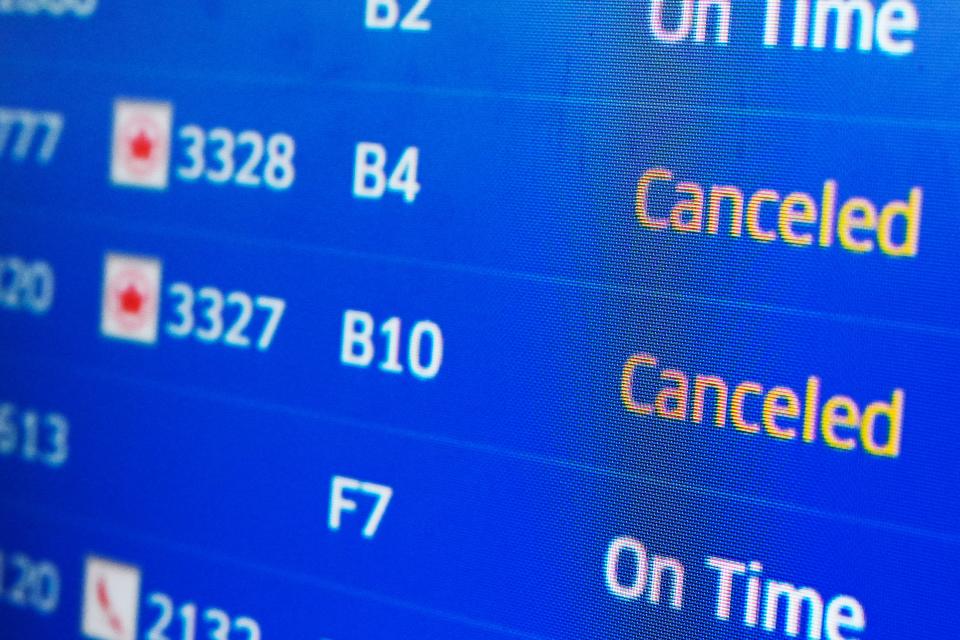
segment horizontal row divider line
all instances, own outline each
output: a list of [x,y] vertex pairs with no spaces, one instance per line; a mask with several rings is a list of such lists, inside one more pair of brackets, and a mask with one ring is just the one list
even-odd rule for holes
[[[524,640],[550,640],[546,637],[514,629],[485,620],[477,619],[415,603],[365,589],[327,580],[308,573],[279,568],[266,564],[241,560],[218,551],[167,539],[107,523],[92,518],[54,511],[48,508],[0,497],[0,507],[16,510],[57,524],[113,537],[119,537],[139,543],[163,548],[204,560],[297,582],[358,599],[377,603],[435,618]],[[109,553],[109,550],[96,549],[101,553]]]
[[[503,100],[587,107],[620,107],[633,110],[743,118],[784,119],[841,124],[858,124],[960,133],[960,120],[876,115],[859,115],[779,109],[761,106],[745,107],[722,106],[706,99],[695,104],[667,104],[658,96],[638,97],[635,90],[626,98],[598,96],[596,91],[589,95],[557,95],[550,93],[493,90],[477,87],[446,87],[435,85],[416,85],[394,82],[353,81],[316,77],[309,72],[298,74],[255,74],[199,68],[186,69],[169,69],[155,65],[149,68],[149,78],[158,79],[230,83],[283,88],[300,87],[305,89],[338,88],[362,92],[430,95],[469,99]],[[40,61],[29,59],[7,57],[0,59],[0,66],[20,71],[31,69],[35,71],[69,71],[74,74],[97,75],[124,75],[135,79],[142,85],[145,77],[142,65],[69,60]]]
[[83,365],[55,357],[6,352],[7,358],[15,357],[33,362],[44,361],[50,364],[71,369],[79,375],[142,388],[274,414],[285,414],[303,419],[336,424],[340,426],[369,431],[557,468],[573,470],[589,475],[650,485],[668,490],[678,490],[698,496],[757,506],[906,535],[931,539],[960,546],[960,532],[946,532],[910,526],[873,518],[867,518],[843,512],[825,510],[785,501],[747,495],[691,483],[682,483],[667,481],[650,474],[637,473],[576,462],[559,458],[458,439],[380,423],[372,421],[327,414],[321,411],[234,395],[228,393],[131,376],[90,365]]
[[[729,299],[715,296],[686,294],[648,287],[615,284],[528,272],[523,272],[459,263],[454,263],[330,247],[304,242],[297,242],[196,228],[146,223],[132,223],[124,218],[91,214],[76,216],[69,224],[166,236],[195,239],[233,246],[240,244],[268,250],[287,250],[441,271],[455,272],[566,287],[674,302],[692,303],[746,311],[757,311],[787,316],[831,321],[840,323],[929,335],[941,338],[960,339],[960,326],[951,327],[854,314],[823,311],[759,302]],[[38,213],[50,223],[63,225],[62,217],[33,207],[33,214]],[[0,207],[7,212],[7,217],[16,216],[10,213],[14,206]],[[37,215],[30,215],[30,221],[37,220]]]

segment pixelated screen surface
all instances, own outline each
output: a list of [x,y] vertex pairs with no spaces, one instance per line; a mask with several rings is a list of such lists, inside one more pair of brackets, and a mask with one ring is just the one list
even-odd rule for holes
[[960,184],[960,3],[936,0],[232,0],[0,0],[0,637],[15,640],[247,640],[699,638],[905,639],[954,637],[960,624],[957,560],[960,543],[958,252]]

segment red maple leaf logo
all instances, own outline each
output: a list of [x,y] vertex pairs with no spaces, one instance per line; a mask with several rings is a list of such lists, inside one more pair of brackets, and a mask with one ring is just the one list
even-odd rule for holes
[[145,299],[143,295],[131,284],[126,287],[118,296],[120,304],[120,309],[125,313],[134,314],[139,314],[143,306]]
[[147,136],[145,132],[141,129],[135,137],[130,140],[130,150],[133,157],[138,159],[145,160],[150,159],[154,144],[151,139]]
[[112,611],[112,605],[107,588],[106,584],[102,576],[97,579],[96,592],[97,600],[102,612],[104,613],[111,628],[118,634],[123,635],[123,626],[121,621],[117,615]]

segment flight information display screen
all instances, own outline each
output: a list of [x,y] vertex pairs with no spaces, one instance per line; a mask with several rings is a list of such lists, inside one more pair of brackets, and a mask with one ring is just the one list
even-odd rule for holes
[[960,2],[941,0],[0,0],[0,638],[14,640],[492,640],[718,638],[869,640],[957,637],[960,632],[960,375],[960,221]]

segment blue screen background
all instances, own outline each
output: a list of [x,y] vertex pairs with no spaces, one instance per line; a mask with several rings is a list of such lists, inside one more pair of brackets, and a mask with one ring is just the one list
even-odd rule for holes
[[[650,2],[432,2],[428,34],[365,31],[362,2],[102,2],[89,20],[0,16],[0,106],[60,111],[66,123],[54,160],[45,167],[0,158],[0,253],[47,260],[56,274],[56,303],[45,316],[0,310],[0,401],[63,412],[71,421],[69,461],[57,470],[0,458],[0,547],[50,559],[60,568],[60,605],[51,615],[0,605],[0,637],[79,638],[85,556],[95,553],[138,565],[143,589],[257,618],[265,638],[661,638],[789,637],[715,618],[715,576],[703,564],[710,555],[763,563],[766,576],[858,598],[868,612],[864,638],[952,637],[959,625],[957,563],[960,528],[956,362],[960,359],[956,244],[960,126],[955,2],[917,1],[923,19],[912,56],[761,48],[763,4],[739,2],[728,46],[663,46],[643,26]],[[817,192],[828,178],[839,181],[841,194],[889,202],[924,187],[921,247],[915,259],[758,243],[741,238],[651,232],[637,224],[634,200],[638,177],[655,166],[700,183]],[[820,376],[826,392],[872,401],[906,389],[902,453],[890,459],[629,414],[620,400],[623,362],[642,351],[679,370],[802,388],[809,375]],[[170,100],[174,124],[287,133],[296,140],[296,182],[285,192],[172,180],[163,192],[118,188],[110,183],[111,113],[116,98]],[[288,307],[269,351],[231,349],[163,336],[147,347],[105,339],[99,332],[104,254],[112,251],[162,258],[164,283],[183,281],[282,297]],[[341,331],[346,309],[437,323],[444,331],[444,366],[434,381],[342,366]],[[682,609],[612,597],[603,580],[609,541],[624,534],[684,563],[687,583]],[[377,140],[395,156],[410,144],[419,147],[421,191],[412,204],[395,195],[371,202],[352,195],[355,144]],[[330,477],[337,474],[389,484],[396,492],[375,539],[361,538],[359,516],[328,528]],[[143,598],[138,638],[157,615]],[[172,166],[186,160],[174,143]]]

